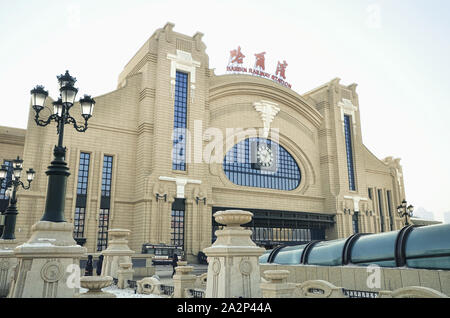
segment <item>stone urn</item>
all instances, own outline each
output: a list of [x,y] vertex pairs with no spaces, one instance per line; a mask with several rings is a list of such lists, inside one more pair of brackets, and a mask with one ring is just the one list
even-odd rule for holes
[[248,223],[252,220],[253,215],[251,212],[239,210],[229,210],[225,211],[220,211],[214,214],[214,219],[215,217],[216,222],[227,226],[228,229],[234,228],[238,228],[242,225]]
[[111,286],[113,283],[113,278],[109,276],[84,276],[80,278],[80,284],[82,288],[88,289],[88,293],[80,294],[79,298],[113,298],[117,297],[114,294],[102,291],[102,289]]

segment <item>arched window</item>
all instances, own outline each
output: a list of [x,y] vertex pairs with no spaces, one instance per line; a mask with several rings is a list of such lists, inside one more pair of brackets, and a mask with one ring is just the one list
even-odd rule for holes
[[277,143],[268,139],[256,138],[249,138],[235,145],[227,154],[223,163],[224,172],[229,180],[235,184],[243,186],[284,190],[294,190],[299,186],[301,179],[301,172],[294,158],[281,146]]

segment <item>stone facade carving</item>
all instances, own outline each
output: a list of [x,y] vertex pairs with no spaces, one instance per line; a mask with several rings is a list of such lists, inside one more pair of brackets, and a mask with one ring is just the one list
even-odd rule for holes
[[162,283],[157,278],[153,277],[147,277],[143,279],[138,281],[137,282],[137,293],[150,295],[151,294],[160,295],[162,294],[161,287]]
[[62,267],[61,263],[60,263],[56,261],[49,261],[42,267],[41,272],[41,278],[45,281],[49,283],[53,283],[59,281],[64,275],[64,270]]

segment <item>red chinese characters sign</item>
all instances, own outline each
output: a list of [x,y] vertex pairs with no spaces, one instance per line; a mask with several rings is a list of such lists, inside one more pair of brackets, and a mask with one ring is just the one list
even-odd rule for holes
[[275,75],[265,72],[265,56],[266,52],[254,54],[255,58],[255,63],[253,68],[248,68],[243,66],[244,59],[246,56],[241,52],[241,48],[239,45],[238,48],[234,50],[230,51],[229,63],[227,67],[227,72],[240,73],[249,73],[249,74],[270,79],[288,88],[292,88],[291,84],[285,81],[286,79],[286,69],[288,65],[286,61],[282,63],[278,61]]
[[246,56],[241,53],[241,49],[239,45],[237,50],[232,50],[230,53],[230,61],[233,65],[233,63],[242,64],[245,57]]

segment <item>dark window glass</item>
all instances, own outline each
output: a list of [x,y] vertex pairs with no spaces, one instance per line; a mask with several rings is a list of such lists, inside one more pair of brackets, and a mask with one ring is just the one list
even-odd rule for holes
[[[113,156],[104,156],[103,165],[102,177],[101,194],[103,202],[107,201],[109,205],[111,193],[112,168],[113,166]],[[98,235],[97,247],[97,251],[101,251],[107,248],[108,238],[108,233],[110,210],[109,208],[101,208],[99,216]]]
[[307,264],[312,265],[335,266],[342,265],[342,251],[347,239],[339,239],[337,240],[320,242],[315,245],[310,252],[308,259]]
[[381,232],[384,232],[385,230],[384,214],[383,207],[382,190],[380,189],[378,189],[378,196],[379,210],[380,216]]
[[394,226],[392,208],[392,194],[390,190],[387,190],[386,193],[388,208],[389,217],[390,223],[390,229],[393,230],[394,230]]
[[372,188],[368,188],[368,195],[370,200],[373,200],[373,189]]
[[176,71],[175,91],[174,114],[174,135],[173,140],[172,163],[172,169],[184,171],[186,170],[186,139],[187,117],[187,101],[188,79],[188,74]]
[[[299,186],[301,179],[301,172],[295,160],[284,148],[273,141],[267,139],[255,138],[249,138],[235,145],[227,154],[223,163],[223,169],[228,179],[235,184],[243,186],[265,188],[283,190],[294,190]],[[259,168],[255,163],[257,145],[266,144],[272,152],[272,166],[266,170]]]
[[349,182],[349,189],[352,191],[356,191],[355,177],[354,168],[353,156],[352,135],[351,130],[352,124],[351,126],[352,119],[351,121],[351,116],[347,115],[344,115],[345,137],[346,148],[347,158],[348,178]]
[[99,219],[98,234],[97,251],[101,251],[107,248],[108,238],[109,213],[110,213],[109,209],[100,209]]
[[360,233],[359,232],[359,217],[358,213],[355,212],[352,217],[352,222],[354,234]]

